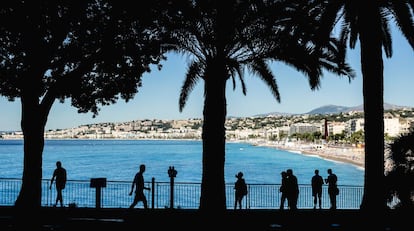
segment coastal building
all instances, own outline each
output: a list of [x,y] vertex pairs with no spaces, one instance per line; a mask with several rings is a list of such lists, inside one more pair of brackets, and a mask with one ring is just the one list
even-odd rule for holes
[[290,126],[289,135],[296,134],[311,133],[318,132],[322,132],[321,128],[322,128],[320,124],[302,123],[295,123],[297,124],[293,124]]
[[360,118],[356,119],[351,119],[349,122],[350,126],[349,124],[349,129],[348,134],[352,134],[353,133],[362,130],[360,131],[364,131],[364,120],[363,118]]
[[[254,139],[272,141],[279,141],[288,138],[294,134],[302,134],[319,132],[322,134],[327,131],[329,135],[334,135],[344,133],[348,139],[355,132],[364,131],[364,121],[363,114],[359,113],[344,113],[337,115],[296,115],[253,117],[232,117],[227,119],[225,123],[226,135],[226,140],[250,140]],[[146,119],[126,122],[110,123],[111,122],[103,123],[83,125],[74,128],[50,130],[45,132],[45,139],[201,139],[202,131],[202,119],[176,120],[150,120]],[[406,134],[414,128],[414,112],[404,111],[393,112],[384,113],[384,132],[389,137],[395,137],[401,134]],[[23,135],[21,131],[13,131],[11,132],[2,132],[0,138],[5,139],[22,139]]]
[[398,136],[401,132],[400,131],[400,123],[399,118],[395,116],[390,113],[385,113],[384,116],[384,133],[388,135],[389,136],[394,137]]

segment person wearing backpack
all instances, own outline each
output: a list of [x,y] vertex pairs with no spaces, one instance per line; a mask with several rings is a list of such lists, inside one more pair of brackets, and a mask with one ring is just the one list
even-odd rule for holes
[[328,184],[328,192],[330,200],[331,205],[330,209],[334,211],[337,207],[336,198],[339,193],[339,190],[337,186],[337,179],[338,181],[337,175],[333,173],[332,169],[329,169],[327,170],[328,176],[325,180],[325,183]]
[[235,200],[234,209],[238,209],[237,208],[238,205],[240,210],[242,207],[242,201],[245,195],[247,195],[247,187],[244,177],[243,179],[243,174],[244,173],[240,172],[235,176],[237,179],[237,181],[235,183],[234,190],[235,188]]

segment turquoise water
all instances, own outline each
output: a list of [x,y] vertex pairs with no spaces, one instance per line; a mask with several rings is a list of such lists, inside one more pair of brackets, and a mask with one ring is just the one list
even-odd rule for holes
[[[202,141],[160,140],[47,140],[45,145],[43,159],[43,179],[50,179],[57,160],[62,162],[63,167],[67,169],[69,180],[86,180],[97,177],[104,177],[110,180],[131,181],[141,163],[147,166],[144,176],[147,182],[153,177],[158,181],[170,181],[167,172],[169,166],[174,166],[178,172],[175,182],[201,182],[202,164]],[[319,169],[324,179],[327,175],[326,171],[329,167],[338,175],[338,185],[363,185],[364,170],[354,165],[327,160],[313,156],[308,156],[267,147],[255,146],[244,143],[226,143],[225,183],[233,183],[237,172],[242,171],[247,183],[272,184],[280,184],[280,172],[289,168],[293,169],[294,174],[298,177],[299,184],[310,184],[310,180],[313,175],[314,169]],[[23,166],[23,144],[21,140],[0,140],[0,178],[21,178]]]

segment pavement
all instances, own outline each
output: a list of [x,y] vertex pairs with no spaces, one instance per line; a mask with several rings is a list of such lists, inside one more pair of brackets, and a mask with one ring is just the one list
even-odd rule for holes
[[280,231],[313,230],[317,231],[379,230],[389,231],[412,230],[412,225],[406,217],[412,215],[412,211],[397,212],[393,211],[386,213],[381,219],[373,214],[363,213],[359,210],[315,210],[311,209],[292,211],[286,210],[282,211],[276,210],[258,210],[254,209],[246,210],[229,210],[223,213],[203,213],[197,210],[185,209],[129,209],[121,208],[117,209],[109,208],[42,208],[34,213],[29,210],[23,213],[12,207],[0,207],[0,231],[37,230],[48,231],[109,230],[123,231],[144,229],[151,230],[221,230],[225,229],[234,230]]

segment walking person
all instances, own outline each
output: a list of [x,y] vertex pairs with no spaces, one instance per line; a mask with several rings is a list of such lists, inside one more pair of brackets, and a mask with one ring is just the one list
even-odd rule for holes
[[286,173],[287,173],[286,187],[287,197],[289,208],[291,210],[296,210],[297,208],[297,203],[299,195],[299,189],[297,177],[293,174],[293,170],[291,169],[287,169]]
[[141,164],[139,168],[139,171],[136,173],[131,186],[131,190],[129,194],[131,196],[135,187],[135,196],[133,201],[129,208],[131,209],[135,207],[138,203],[140,201],[142,201],[145,209],[149,208],[148,207],[147,201],[146,197],[144,193],[144,189],[146,190],[150,190],[150,188],[145,186],[144,182],[145,183],[143,175],[147,167],[143,164]]
[[63,207],[63,200],[62,191],[65,187],[67,179],[67,176],[66,169],[62,167],[62,165],[61,161],[57,161],[56,164],[56,168],[53,172],[52,178],[51,178],[49,190],[50,188],[50,191],[55,180],[55,185],[57,192],[57,194],[55,204],[54,206],[55,208],[60,201],[60,206]]
[[330,200],[331,205],[330,209],[334,211],[337,207],[336,202],[336,197],[339,193],[339,190],[337,186],[337,175],[332,172],[332,168],[327,170],[328,176],[325,180],[325,183],[328,184],[328,192]]
[[234,209],[238,209],[237,208],[238,205],[240,210],[242,207],[242,201],[245,195],[247,195],[247,187],[244,177],[243,179],[243,174],[244,173],[240,172],[235,176],[237,179],[234,186],[235,192],[235,200]]
[[314,206],[313,209],[316,209],[318,203],[319,206],[319,209],[322,209],[322,186],[324,183],[323,177],[319,175],[319,171],[320,170],[316,169],[314,171],[314,176],[311,178],[312,192]]
[[[287,175],[286,171],[282,171],[281,174],[281,184],[279,190],[281,194],[280,199],[280,210],[284,210],[284,208],[285,202],[287,198],[286,185]],[[288,207],[289,209],[289,204]]]

